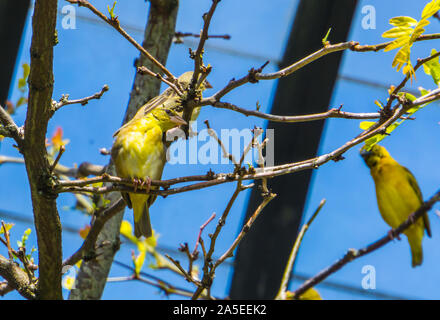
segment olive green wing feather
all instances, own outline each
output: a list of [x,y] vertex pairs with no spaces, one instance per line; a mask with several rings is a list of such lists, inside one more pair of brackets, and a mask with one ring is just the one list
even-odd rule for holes
[[[407,175],[407,178],[409,183],[412,188],[416,193],[420,201],[420,203],[423,203],[423,197],[420,189],[418,185],[417,181],[413,175],[407,168],[403,167]],[[430,226],[430,222],[427,213],[425,212],[422,217],[423,217],[424,225],[427,232],[427,234],[430,238],[432,235]]]
[[122,129],[123,129],[130,125],[133,121],[143,117],[157,107],[164,104],[166,102],[170,95],[166,90],[165,92],[160,95],[153,98],[141,107],[139,109],[133,118],[125,124],[118,129],[113,135],[114,138]]

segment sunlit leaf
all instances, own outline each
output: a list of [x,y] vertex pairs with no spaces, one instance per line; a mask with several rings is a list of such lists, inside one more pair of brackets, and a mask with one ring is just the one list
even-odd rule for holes
[[438,0],[433,0],[427,4],[424,8],[421,15],[422,19],[426,19],[430,17],[440,10],[440,1]]
[[365,130],[369,129],[370,127],[376,123],[377,122],[367,121],[362,121],[360,124],[360,129]]
[[[9,231],[14,225],[14,223],[4,223],[4,225],[6,229],[6,231]],[[1,226],[0,224],[0,234],[3,234],[5,231],[2,224]]]
[[417,25],[418,21],[415,19],[411,17],[407,16],[398,16],[400,17],[395,17],[389,20],[389,23],[397,27],[409,27]]
[[405,36],[409,36],[414,30],[413,28],[409,27],[396,27],[389,30],[388,30],[382,34],[382,37],[387,38],[399,38]]
[[[424,72],[432,77],[435,84],[439,86],[440,84],[440,68],[439,57],[432,59],[423,64]],[[431,54],[431,56],[437,53],[436,49],[432,49]]]

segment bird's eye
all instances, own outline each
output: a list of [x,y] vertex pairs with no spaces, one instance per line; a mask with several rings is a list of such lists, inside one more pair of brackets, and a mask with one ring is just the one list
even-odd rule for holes
[[168,109],[166,109],[166,113],[169,115],[172,115],[172,111]]

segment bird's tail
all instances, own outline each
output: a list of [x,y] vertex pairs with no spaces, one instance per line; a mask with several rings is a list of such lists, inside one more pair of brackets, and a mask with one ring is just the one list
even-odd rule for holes
[[129,194],[133,205],[134,221],[134,232],[136,237],[138,238],[142,236],[148,238],[152,236],[152,230],[149,213],[149,210],[147,202],[148,197],[137,195]]
[[411,249],[412,261],[412,267],[415,267],[421,265],[423,261],[423,256],[422,241],[423,233],[421,238],[416,232],[410,232],[415,230],[408,230],[409,232],[407,234],[409,244]]

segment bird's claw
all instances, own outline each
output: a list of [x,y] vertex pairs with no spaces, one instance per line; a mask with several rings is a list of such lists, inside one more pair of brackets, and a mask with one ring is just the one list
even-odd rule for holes
[[146,192],[148,194],[151,188],[151,181],[152,181],[150,177],[146,177],[145,179],[135,178],[133,178],[134,193],[135,192],[136,192],[138,188],[139,187],[144,188],[145,186]]
[[396,239],[400,241],[401,240],[400,235],[396,234],[395,234],[394,230],[390,230],[389,232],[388,230],[388,237],[392,240]]

